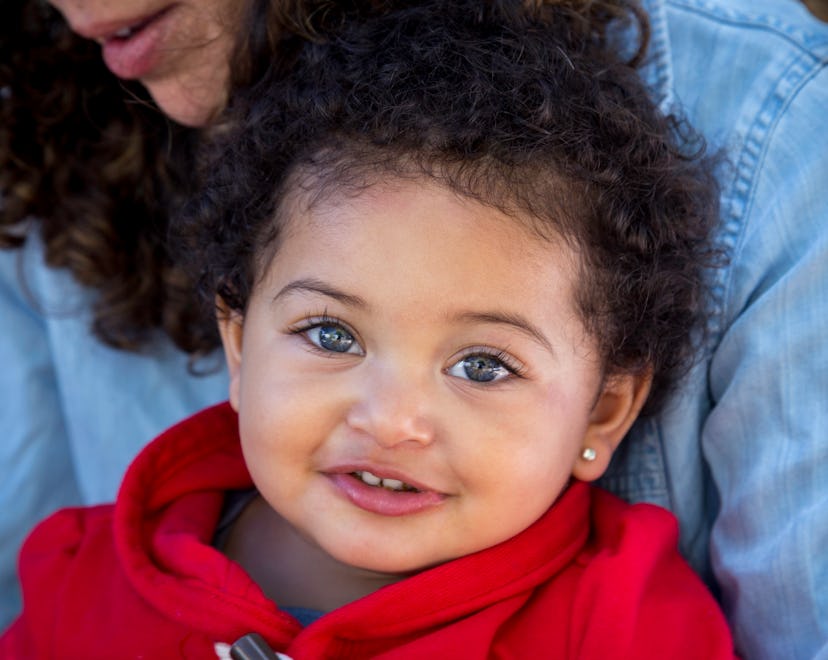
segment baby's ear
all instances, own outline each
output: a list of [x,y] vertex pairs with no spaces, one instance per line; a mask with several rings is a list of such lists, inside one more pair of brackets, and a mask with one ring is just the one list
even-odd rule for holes
[[648,396],[652,381],[651,372],[643,374],[622,374],[613,376],[607,379],[600,395],[590,415],[590,420],[579,455],[573,469],[573,476],[582,481],[595,481],[606,471],[613,453],[639,414]]
[[219,330],[222,342],[229,375],[229,398],[232,408],[238,412],[239,408],[240,379],[242,351],[243,327],[243,317],[241,313],[231,309],[221,297],[216,296],[216,312]]

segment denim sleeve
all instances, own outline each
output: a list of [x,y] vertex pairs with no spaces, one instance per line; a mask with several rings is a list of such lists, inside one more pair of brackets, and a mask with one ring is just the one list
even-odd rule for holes
[[729,211],[744,215],[741,233],[733,236],[732,261],[724,286],[726,327],[708,368],[708,384],[713,407],[702,428],[702,449],[720,500],[720,509],[711,531],[711,562],[740,651],[747,658],[828,658],[828,333],[828,70],[824,65],[775,113],[762,110],[739,155],[739,168],[753,172],[750,178],[736,181]]
[[20,607],[16,570],[17,552],[22,541],[35,523],[56,508],[79,500],[64,424],[47,333],[42,319],[29,301],[19,276],[22,250],[0,250],[0,317],[2,324],[0,335],[0,416],[3,432],[0,446],[0,508],[0,629],[5,628]]

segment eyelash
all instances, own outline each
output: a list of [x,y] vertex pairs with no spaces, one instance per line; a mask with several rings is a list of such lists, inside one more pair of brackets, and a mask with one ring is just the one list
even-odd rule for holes
[[483,346],[475,346],[464,350],[454,361],[451,366],[467,358],[478,355],[492,358],[500,362],[507,371],[513,376],[518,378],[522,378],[526,371],[526,367],[518,361],[506,351]]
[[[450,367],[467,358],[478,355],[492,358],[500,362],[511,375],[518,378],[523,378],[526,371],[526,367],[505,351],[484,346],[473,346],[464,350],[455,358]],[[328,325],[341,327],[354,337],[356,343],[361,345],[357,335],[349,325],[337,318],[328,315],[326,311],[320,315],[310,317],[287,329],[290,335],[302,335],[315,328]],[[341,354],[323,349],[308,339],[307,342],[310,349],[328,357],[333,357]]]
[[[326,311],[320,315],[309,317],[298,323],[288,328],[288,334],[293,335],[303,335],[312,329],[324,326],[337,326],[342,328],[350,334],[354,339],[356,343],[361,345],[356,332],[347,324],[339,319],[328,315]],[[318,346],[308,339],[308,344],[310,348],[326,356],[333,356],[338,354],[336,352],[326,350]]]
[[328,315],[327,310],[319,315],[311,315],[299,322],[289,327],[287,331],[291,334],[299,334],[315,327],[322,325],[335,325],[340,326],[351,332],[347,324],[338,319]]

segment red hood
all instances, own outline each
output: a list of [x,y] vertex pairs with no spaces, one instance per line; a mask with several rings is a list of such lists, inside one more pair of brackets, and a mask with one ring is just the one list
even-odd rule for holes
[[609,495],[575,482],[540,520],[505,543],[422,572],[335,610],[304,629],[269,600],[241,568],[210,545],[227,491],[253,486],[241,456],[236,416],[226,403],[204,411],[167,431],[142,452],[128,471],[116,505],[62,511],[41,524],[26,543],[19,562],[25,612],[0,641],[0,657],[53,658],[151,657],[156,658],[213,657],[216,642],[231,643],[249,632],[258,632],[277,650],[298,660],[326,658],[523,657],[632,657],[711,658],[730,657],[730,641],[724,621],[712,598],[675,552],[677,524],[668,513],[646,505],[630,507]]
[[286,643],[295,636],[300,626],[269,601],[241,567],[210,546],[227,490],[252,488],[253,484],[243,460],[239,443],[237,414],[225,403],[210,408],[170,428],[142,451],[127,471],[115,504],[114,527],[115,543],[123,570],[135,590],[162,613],[196,629],[213,631],[218,639],[234,640],[249,631],[251,621],[259,621],[265,629],[285,633],[269,641]]

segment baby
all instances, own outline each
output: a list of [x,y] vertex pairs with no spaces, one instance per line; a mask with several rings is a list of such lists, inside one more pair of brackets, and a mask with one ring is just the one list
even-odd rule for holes
[[687,364],[703,313],[704,273],[714,256],[708,239],[717,213],[709,163],[690,153],[689,130],[658,113],[631,66],[620,60],[603,39],[619,11],[584,16],[566,5],[473,1],[331,6],[314,19],[308,41],[285,39],[285,63],[235,103],[216,135],[203,189],[180,222],[207,297],[214,301],[231,379],[229,404],[206,410],[161,435],[133,463],[114,506],[60,512],[33,532],[20,559],[25,611],[0,642],[7,655],[23,657],[246,657],[245,644],[293,658],[528,658],[733,657],[729,633],[716,603],[675,551],[677,528],[671,514],[648,505],[629,506],[593,486],[637,415],[655,410]]

